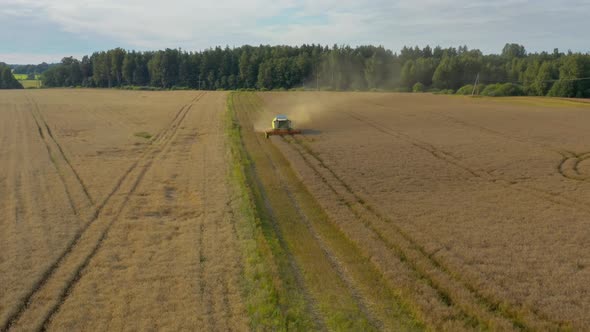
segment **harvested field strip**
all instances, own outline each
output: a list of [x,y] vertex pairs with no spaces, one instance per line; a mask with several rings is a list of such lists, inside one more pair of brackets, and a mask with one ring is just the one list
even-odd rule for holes
[[295,288],[295,282],[291,273],[285,273],[285,269],[281,267],[281,260],[276,255],[282,253],[276,238],[267,236],[271,228],[268,224],[267,215],[258,187],[259,182],[251,165],[251,161],[245,149],[241,135],[242,130],[237,117],[234,101],[234,94],[229,94],[227,102],[227,129],[232,157],[231,175],[239,204],[238,210],[243,220],[237,223],[237,229],[243,249],[244,259],[244,297],[247,302],[247,308],[250,319],[250,327],[254,330],[275,330],[302,329],[311,327],[308,317],[311,313],[306,311],[304,300]]
[[257,144],[252,127],[248,125],[249,119],[246,110],[242,104],[243,95],[234,93],[230,95],[232,108],[240,129],[245,126],[246,130],[240,130],[240,142],[243,153],[246,181],[253,197],[253,203],[256,207],[260,224],[261,231],[269,248],[268,256],[274,257],[276,263],[275,278],[281,278],[273,282],[279,293],[276,300],[282,312],[279,317],[281,329],[309,330],[310,329],[321,330],[325,329],[325,324],[319,317],[307,290],[304,286],[301,273],[288,249],[284,239],[279,232],[274,214],[260,176],[259,171],[260,167],[255,164],[256,158],[265,159],[264,153],[259,152],[255,156],[252,151],[248,151],[248,143]]
[[[542,327],[562,327],[559,322],[555,322],[533,310],[504,302],[493,298],[493,296],[484,294],[480,292],[463,279],[460,275],[450,270],[450,268],[435,258],[434,253],[430,254],[407,234],[396,226],[396,231],[410,243],[422,256],[426,257],[438,268],[451,277],[474,296],[474,300],[481,303],[481,305],[513,321],[515,327],[529,328]],[[545,192],[540,193],[535,189],[523,187],[516,187],[502,183],[502,180],[494,179],[487,173],[482,174],[482,171],[474,170],[460,163],[460,161],[447,153],[439,150],[427,143],[421,142],[401,133],[395,132],[390,129],[362,117],[355,113],[349,112],[350,116],[371,126],[386,134],[408,141],[415,146],[419,148],[427,151],[435,157],[465,170],[476,177],[517,190],[523,191],[548,200],[554,203],[568,206],[569,207],[581,207],[567,200],[557,199],[551,193]],[[362,198],[352,192],[351,188],[330,169],[324,163],[309,147],[309,145],[302,142],[296,141],[305,150],[312,156],[316,158],[321,166],[330,172],[349,192],[355,196],[356,201],[366,209],[375,215],[376,218],[384,221],[389,224],[393,224],[392,220],[384,216]]]
[[[161,153],[168,145],[171,139],[189,110],[192,103],[198,101],[202,94],[193,99],[190,105],[186,105],[178,111],[173,121],[163,131],[160,139],[154,140],[147,150],[124,174],[117,182],[113,189],[90,215],[89,220],[76,235],[68,245],[66,249],[42,276],[32,289],[16,312],[3,324],[1,330],[17,329],[36,330],[41,329],[58,309],[70,290],[74,285],[85,267],[100,247],[110,228],[115,221],[139,183],[151,165],[155,157]],[[111,203],[112,199],[116,201],[122,195],[122,202]],[[119,195],[121,188],[128,189]],[[133,172],[135,178],[129,178]],[[109,220],[108,216],[115,215]]]
[[[293,205],[302,225],[298,226],[284,226],[285,218],[277,220],[277,227],[285,230],[282,235],[288,241],[295,234],[306,235],[310,244],[305,246],[309,251],[310,247],[317,251],[315,266],[310,267],[308,262],[299,263],[304,273],[312,268],[317,271],[318,257],[325,257],[325,261],[321,263],[330,267],[329,273],[336,275],[330,278],[334,283],[338,281],[344,292],[340,297],[344,296],[357,303],[358,309],[366,318],[374,328],[389,330],[409,330],[422,329],[422,325],[409,310],[408,306],[389,287],[383,287],[385,282],[381,274],[361,252],[358,247],[343,234],[328,217],[291,170],[286,160],[280,156],[275,155],[278,151],[272,145],[268,148],[263,146],[268,144],[263,135],[252,132],[259,145],[267,151],[266,158],[269,162],[273,160],[277,161],[277,166],[272,165],[274,172],[285,170],[277,175],[280,182],[277,186],[286,194],[282,207],[286,204]],[[321,307],[326,296],[324,288],[320,290],[310,285],[310,292],[318,304],[324,316],[330,317],[332,308]],[[240,103],[249,106],[244,112],[254,112],[260,108],[256,105],[259,100],[253,99],[254,95],[249,94],[240,96]],[[295,260],[301,261],[301,253],[297,253],[298,248],[293,248]],[[327,324],[330,329],[343,327],[327,320]],[[303,245],[297,240],[298,246]]]
[[[412,289],[419,293],[424,292],[424,282],[425,278],[415,272],[407,271],[407,259],[403,254],[396,257],[384,253],[392,250],[392,245],[388,246],[381,246],[378,250],[366,252],[363,256],[368,257],[373,257],[369,261],[381,260],[382,264],[389,266],[383,270],[383,266],[378,266],[377,274],[384,273],[395,279],[391,281],[381,280],[378,287],[387,289],[390,287],[393,289],[398,288],[396,293],[400,294],[416,303],[415,294],[408,295],[408,289]],[[462,328],[466,325],[472,328],[478,325],[476,320],[467,316],[456,308],[450,312],[448,309],[438,309],[437,312],[442,312],[440,316],[426,308],[421,308],[417,310],[422,312],[421,318],[428,322],[431,326],[440,328],[445,324],[449,329],[449,320],[455,321],[454,328]],[[379,237],[373,232],[368,232],[358,228],[358,223],[349,224],[342,228],[342,218],[334,224],[331,232],[340,234],[345,237],[343,232],[348,234],[350,244],[360,247],[370,247],[374,246],[374,239]],[[433,301],[438,302],[440,307],[446,307],[453,304],[449,302],[449,297],[443,292],[439,292],[437,299],[430,298],[427,302],[430,307]],[[367,217],[355,210],[347,210],[345,214],[349,215],[353,214],[356,219],[363,221]],[[333,201],[341,201],[350,209],[351,203],[339,194]],[[362,240],[358,241],[358,236],[350,234],[364,234],[363,239],[370,239],[368,244]],[[409,280],[415,280],[419,285],[415,285],[407,286]],[[404,290],[399,290],[401,285],[406,286]],[[408,277],[398,278],[402,274]],[[373,271],[376,267],[370,266]],[[380,259],[375,258],[384,256]],[[432,319],[433,315],[437,318]],[[391,271],[393,265],[393,270],[396,272]]]
[[[264,189],[262,193],[271,222],[276,236],[280,242],[288,262],[296,274],[298,281],[298,288],[307,290],[305,298],[308,305],[312,305],[316,328],[329,329],[335,329],[352,328],[365,330],[371,328],[358,305],[348,291],[344,283],[332,266],[319,245],[302,222],[303,211],[299,211],[293,201],[293,195],[285,182],[285,176],[280,171],[285,169],[284,160],[280,160],[280,154],[264,141],[264,137],[251,130],[243,136],[247,148],[259,174],[260,183]],[[249,95],[238,95],[239,104],[242,108],[238,110],[238,116],[246,116],[248,122],[252,122],[250,113],[254,111],[249,104]]]

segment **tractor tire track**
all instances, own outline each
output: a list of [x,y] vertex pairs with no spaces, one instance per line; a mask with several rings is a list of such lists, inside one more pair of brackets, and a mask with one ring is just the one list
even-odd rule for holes
[[[506,180],[497,178],[483,170],[477,170],[464,165],[462,161],[449,153],[437,148],[430,144],[416,139],[406,134],[391,129],[359,115],[353,112],[344,112],[349,116],[354,119],[376,129],[380,132],[398,139],[403,140],[418,148],[427,152],[437,159],[461,169],[470,174],[475,178],[512,190],[528,194],[552,203],[570,208],[578,209],[587,213],[590,212],[590,207],[585,203],[569,198],[560,197],[558,193],[554,193],[544,190],[530,187]],[[560,153],[565,156],[576,155],[567,151],[561,151]]]
[[[295,197],[291,189],[288,188],[287,181],[284,176],[279,170],[272,159],[272,158],[265,150],[265,156],[274,171],[279,177],[282,190],[287,194],[292,205],[294,206],[298,216],[305,226],[308,231],[319,246],[322,252],[328,259],[330,265],[339,277],[341,279],[363,313],[375,327],[382,329],[383,323],[377,320],[368,309],[368,304],[361,295],[361,293],[356,287],[350,277],[344,272],[345,270],[341,263],[338,259],[335,254],[324,241],[315,229],[311,223],[303,208]],[[251,109],[255,109],[259,105],[255,105],[250,98],[248,101]],[[284,140],[286,139],[282,136],[279,136]],[[251,122],[253,120],[249,118]]]
[[[210,268],[205,255],[205,246],[204,244],[205,232],[210,231],[206,226],[209,213],[209,195],[205,194],[202,199],[202,213],[200,219],[199,231],[200,235],[198,243],[199,271],[198,276],[200,295],[200,297],[204,304],[204,310],[203,315],[206,319],[209,330],[215,330],[216,324],[213,313],[214,313],[214,309],[213,296],[206,296],[206,289],[214,287],[216,285],[208,285],[206,278],[206,269]],[[205,144],[204,150],[201,156],[202,160],[202,170],[200,184],[202,194],[203,193],[208,193],[209,181],[207,174],[207,147]]]
[[[52,164],[61,181],[68,200],[68,202],[74,214],[79,216],[82,207],[77,207],[77,203],[75,202],[62,167],[60,167],[57,159],[62,159],[69,165],[71,170],[77,175],[76,171],[72,168],[62,151],[60,148],[59,158],[53,151],[52,145],[47,137],[46,133],[41,124],[42,121],[39,116],[38,112],[33,111],[33,101],[27,97],[31,106],[29,109],[38,131],[40,137],[43,142]],[[84,192],[87,193],[84,185],[79,179],[78,182],[82,187]],[[89,195],[85,195],[91,204],[93,203]],[[46,129],[48,127],[45,122]],[[55,140],[53,140],[56,144]]]
[[[31,97],[27,95],[27,98],[33,107],[31,110],[31,113],[35,119],[39,132],[49,151],[51,143],[47,140],[47,136],[48,136],[53,143],[57,148],[59,152],[59,156],[65,163],[70,172],[74,175],[83,192],[85,197],[92,206],[95,203],[93,198],[89,192],[88,188],[75,168],[67,156],[61,144],[57,140],[54,136],[50,127],[45,119],[42,114],[37,102]],[[44,134],[44,131],[47,135]]]
[[562,154],[563,158],[557,167],[558,172],[564,177],[571,180],[582,181],[582,182],[590,180],[590,175],[587,175],[580,173],[579,164],[583,161],[590,159],[590,152],[580,153],[579,154],[568,151],[566,151]]
[[562,158],[556,168],[558,173],[567,179],[579,181],[586,181],[590,180],[590,176],[581,175],[578,168],[579,163],[584,160],[590,158],[589,152],[581,153],[576,153],[562,149],[558,149],[550,144],[541,143],[506,134],[489,128],[464,121],[451,116],[432,112],[429,113],[443,118],[449,121],[463,126],[469,128],[474,128],[480,131],[496,137],[511,140],[522,144],[535,146],[546,151],[559,154]]
[[[346,286],[347,289],[357,303],[364,315],[369,318],[373,326],[381,330],[383,329],[383,323],[377,320],[372,314],[368,308],[368,304],[362,296],[360,291],[354,284],[351,278],[345,273],[345,269],[340,261],[318,233],[312,225],[308,217],[303,212],[302,214],[303,209],[295,197],[290,189],[286,186],[284,178],[280,173],[279,176],[282,180],[281,187],[287,194],[292,204],[296,207],[297,213],[311,235],[318,244],[322,252],[328,259],[329,263]],[[281,136],[284,141],[288,142],[285,138]],[[270,160],[270,155],[266,157]],[[279,172],[276,168],[275,172]]]
[[192,100],[189,105],[182,108],[172,122],[170,127],[163,131],[163,136],[155,142],[159,145],[150,151],[146,152],[147,156],[145,157],[144,164],[139,174],[135,179],[130,189],[125,195],[124,199],[116,213],[103,231],[91,252],[85,259],[75,272],[74,278],[69,281],[66,287],[60,295],[58,304],[51,309],[42,323],[42,331],[46,330],[52,318],[58,311],[81,277],[84,270],[101,247],[107,237],[113,225],[119,218],[127,206],[131,198],[139,186],[145,175],[151,168],[155,160],[166,153],[177,134],[178,130],[195,102],[196,102],[205,94],[203,93]]
[[[371,237],[383,243],[384,247],[394,252],[401,262],[411,271],[426,282],[436,293],[440,301],[448,306],[457,308],[464,321],[477,321],[484,325],[491,319],[490,315],[475,314],[469,308],[478,304],[474,298],[467,302],[452,295],[456,287],[447,277],[435,271],[438,267],[430,261],[425,261],[424,257],[430,258],[431,255],[422,255],[415,244],[409,241],[401,234],[395,234],[393,239],[385,234],[376,224],[383,221],[384,217],[376,213],[374,209],[355,193],[351,191],[350,186],[337,177],[318,157],[307,151],[297,139],[293,138],[285,141],[298,153],[309,169],[311,169],[319,179],[338,199],[343,202],[349,212],[362,222],[372,235]],[[324,174],[315,164],[320,165],[329,175]],[[517,325],[512,322],[504,327]],[[344,188],[345,193],[341,192],[338,188]],[[382,270],[381,266],[376,266],[377,269]],[[400,233],[396,226],[395,232]]]
[[[306,155],[310,156],[336,180],[355,200],[349,202],[352,211],[354,206],[359,206],[377,220],[381,220],[394,228],[403,241],[408,241],[408,247],[417,251],[418,256],[426,260],[435,268],[441,271],[448,276],[450,281],[458,284],[457,286],[469,292],[473,297],[473,303],[481,303],[480,308],[490,308],[492,312],[501,307],[502,311],[492,313],[498,314],[513,322],[515,327],[526,329],[527,325],[535,326],[537,319],[554,326],[559,324],[533,311],[528,311],[528,315],[534,317],[526,322],[520,322],[518,316],[519,312],[505,308],[506,304],[486,296],[460,278],[460,276],[452,271],[439,260],[435,258],[435,253],[429,253],[407,233],[402,230],[389,218],[380,213],[363,198],[353,191],[350,185],[345,182],[331,169],[305,144],[294,137],[293,143],[298,145],[298,151],[312,169],[319,175],[332,191],[343,199],[347,199],[336,191],[336,187],[330,184],[328,179],[309,161],[309,157],[305,158]],[[388,135],[407,141],[414,146],[426,151],[436,158],[460,168],[474,176],[502,186],[523,191],[548,199],[545,192],[543,196],[538,193],[504,184],[497,179],[493,179],[490,174],[483,174],[464,165],[458,160],[446,152],[437,149],[431,145],[414,139],[405,134],[394,132],[390,129],[363,118],[356,113],[351,114],[347,112],[349,116],[370,126]],[[382,237],[384,241],[388,241],[385,237],[378,235],[378,239]],[[405,258],[410,255],[404,254]],[[378,229],[373,230],[380,233]],[[441,293],[444,297],[445,292]]]
[[[535,146],[546,151],[559,154],[562,158],[557,165],[556,169],[559,174],[568,179],[579,181],[586,181],[590,180],[590,176],[584,176],[579,173],[577,167],[578,163],[584,160],[579,158],[589,153],[582,153],[578,154],[562,149],[556,148],[550,144],[542,143],[511,135],[479,125],[471,123],[467,121],[461,120],[449,115],[448,115],[430,111],[427,113],[468,128],[474,128],[486,134],[504,139],[511,140],[518,143]],[[385,109],[389,109],[389,107],[378,103],[368,102],[369,103]],[[530,188],[532,190],[536,189]]]
[[[339,258],[337,254],[326,241],[321,233],[304,212],[305,209],[296,197],[294,189],[290,189],[287,184],[288,182],[284,175],[275,164],[270,153],[265,153],[266,158],[272,166],[273,170],[278,176],[280,180],[281,189],[285,192],[288,197],[290,202],[294,207],[300,221],[304,224],[306,229],[317,244],[322,253],[327,259],[328,263],[345,287],[346,291],[349,293],[361,312],[371,325],[378,330],[384,330],[384,322],[377,318],[373,312],[369,309],[371,306],[371,300],[367,298],[355,280],[348,274],[347,269]],[[250,109],[261,109],[264,105],[257,99],[252,100],[251,97],[248,101],[250,105]],[[326,220],[333,225],[338,229],[338,225],[332,220]],[[288,140],[283,136],[279,136],[284,141]]]
[[[27,296],[20,307],[16,311],[4,324],[0,329],[0,331],[7,331],[18,326],[29,311],[41,311],[42,318],[41,323],[31,327],[35,330],[42,329],[57,310],[78,278],[83,269],[98,250],[109,228],[125,206],[127,202],[155,158],[162,149],[157,149],[161,145],[166,146],[169,142],[170,134],[176,131],[190,108],[189,104],[185,105],[177,113],[171,122],[162,132],[161,138],[153,141],[146,152],[131,165],[116,183],[112,190],[96,208],[86,223],[69,243],[65,250],[55,262],[46,270]],[[125,196],[119,209],[112,221],[102,226],[102,232],[100,229],[90,233],[90,228],[95,225],[101,216],[104,209],[111,200],[117,194],[133,171],[137,168],[142,160],[144,164],[135,181]],[[60,280],[54,279],[65,279],[65,289],[62,285],[58,303],[48,304],[55,296],[42,297],[43,291],[54,293],[51,288],[61,288],[57,285],[48,286],[52,281],[59,284]],[[84,249],[78,249],[90,241],[95,244],[88,254],[78,253]],[[71,260],[76,261],[81,261],[81,263],[73,263],[74,271],[63,271]],[[39,308],[38,302],[43,302],[45,306],[49,305],[51,309]],[[192,102],[197,102],[204,94],[195,97]],[[95,234],[99,234],[98,239],[91,239]],[[35,321],[35,317],[28,317]],[[101,228],[98,224],[95,228]],[[34,310],[30,309],[35,306]]]
[[[244,328],[240,325],[239,315],[244,314],[244,308],[239,308],[240,303],[231,298],[231,294],[241,293],[234,282],[230,282],[233,275],[238,274],[239,269],[235,266],[240,266],[239,251],[237,247],[237,234],[229,203],[221,204],[228,196],[227,187],[223,186],[224,190],[216,190],[215,185],[219,186],[225,179],[218,171],[218,166],[225,163],[224,154],[218,145],[205,143],[199,152],[201,168],[200,192],[204,193],[202,201],[204,210],[202,214],[201,225],[203,231],[199,248],[202,265],[200,269],[200,288],[203,292],[202,296],[208,316],[209,328],[213,330],[228,330]],[[216,141],[221,139],[220,134],[222,128],[212,127],[202,133],[204,142]],[[205,112],[207,117],[199,122],[219,124],[219,114],[215,112]],[[218,255],[223,251],[225,255]]]
[[[143,179],[145,175],[151,168],[155,160],[166,154],[177,135],[178,130],[195,102],[196,102],[206,93],[202,93],[191,100],[190,104],[186,105],[178,111],[170,126],[163,130],[161,138],[155,141],[154,149],[149,150],[144,154],[145,160],[139,160],[134,165],[144,162],[144,164],[139,174],[135,179],[131,187],[125,196],[117,211],[101,234],[96,244],[90,253],[78,267],[72,279],[68,281],[66,288],[61,293],[59,297],[59,301],[47,314],[41,325],[41,331],[45,331],[53,316],[57,313],[80,279],[85,269],[102,246],[105,240],[108,236],[113,224],[117,221],[127,206]],[[131,174],[132,170],[126,174]]]

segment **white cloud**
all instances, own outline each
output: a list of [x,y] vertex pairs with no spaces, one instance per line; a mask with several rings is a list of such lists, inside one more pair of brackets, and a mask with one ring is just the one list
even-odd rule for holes
[[77,58],[80,58],[84,55],[80,54],[59,54],[25,53],[0,53],[0,61],[9,64],[39,64],[43,62],[50,63],[60,62],[64,57],[73,56]]
[[[62,31],[88,38],[106,38],[125,48],[158,49],[169,47],[182,47],[186,49],[201,49],[218,45],[233,45],[266,43],[281,44],[321,43],[378,44],[397,49],[404,45],[440,44],[447,46],[463,44],[489,51],[498,51],[504,42],[521,42],[536,48],[549,49],[555,47],[572,48],[571,43],[579,43],[578,48],[585,47],[585,36],[567,32],[574,26],[580,31],[590,30],[590,3],[586,0],[485,0],[392,0],[253,0],[249,1],[227,0],[204,1],[170,0],[0,0],[0,30],[2,15],[33,17],[57,25]],[[290,16],[287,22],[280,22],[286,15]],[[548,39],[541,33],[549,29]]]

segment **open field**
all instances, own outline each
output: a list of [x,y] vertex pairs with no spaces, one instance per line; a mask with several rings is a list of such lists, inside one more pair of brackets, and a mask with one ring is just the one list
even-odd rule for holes
[[[244,330],[248,322],[239,287],[240,256],[230,204],[232,193],[225,180],[227,163],[223,135],[224,94],[195,92],[151,93],[100,91],[35,90],[0,93],[1,142],[0,159],[3,163],[0,175],[1,204],[0,297],[0,330],[121,330],[178,329]],[[136,135],[143,132],[152,134],[150,139]]]
[[[26,74],[13,74],[14,77],[18,80],[26,80],[28,79],[28,75]],[[41,75],[36,74],[38,75],[35,75],[35,80],[39,80],[41,76]]]
[[405,94],[261,93],[260,107],[266,109],[262,125],[278,112],[289,114],[301,127],[310,129],[306,135],[289,138],[272,138],[332,220],[371,260],[388,281],[414,303],[428,325],[443,326],[452,320],[489,328],[544,329],[574,328],[581,329],[590,325],[590,272],[589,231],[590,166],[588,162],[590,135],[586,125],[590,120],[590,107],[575,101],[532,98],[488,99]]
[[41,80],[28,80],[26,79],[22,80],[18,80],[25,89],[36,88],[40,88],[42,84]]
[[33,80],[29,80],[27,74],[13,74],[14,77],[22,84],[25,89],[30,88],[40,88],[41,84],[40,75],[35,75],[35,79]]
[[26,74],[13,74],[14,77],[18,80],[26,80],[28,77],[28,75]]
[[[587,245],[590,190],[590,104],[574,100],[531,98],[490,99],[414,94],[301,92],[263,93],[181,91],[165,92],[77,89],[0,91],[0,277],[0,331],[71,330],[363,330],[410,331],[427,330],[583,330],[590,325],[590,252]],[[276,113],[287,113],[305,133],[301,136],[265,139],[262,132]]]

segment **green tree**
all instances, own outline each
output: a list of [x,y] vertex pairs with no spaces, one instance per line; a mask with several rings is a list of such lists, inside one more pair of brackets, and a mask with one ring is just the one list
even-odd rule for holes
[[416,75],[415,64],[413,60],[407,60],[401,70],[401,85],[404,87],[409,88],[413,86],[417,81]]
[[412,88],[412,92],[416,93],[420,93],[425,91],[425,87],[423,83],[418,82],[414,84]]
[[2,63],[0,63],[0,89],[22,89],[23,87],[14,76],[10,67]]

